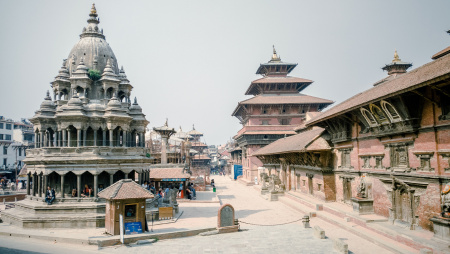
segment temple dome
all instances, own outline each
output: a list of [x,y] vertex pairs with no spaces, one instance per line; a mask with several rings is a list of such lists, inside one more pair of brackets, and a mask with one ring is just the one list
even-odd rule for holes
[[84,65],[89,69],[99,70],[101,72],[105,69],[108,59],[110,59],[112,68],[115,74],[119,74],[118,64],[114,53],[108,43],[107,43],[103,34],[103,30],[99,30],[98,26],[99,20],[94,6],[91,10],[90,17],[88,20],[88,25],[84,28],[79,40],[72,49],[67,59],[66,66],[70,73],[74,72],[79,64],[81,58],[84,58]]

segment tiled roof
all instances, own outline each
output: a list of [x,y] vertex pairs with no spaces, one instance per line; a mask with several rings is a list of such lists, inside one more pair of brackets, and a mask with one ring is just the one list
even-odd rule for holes
[[337,105],[329,109],[310,121],[307,125],[312,125],[322,121],[355,109],[368,104],[403,93],[422,87],[428,84],[428,81],[450,74],[450,54],[449,54],[413,70],[407,73],[382,83],[374,87],[356,95]]
[[201,146],[199,147],[207,146],[207,145],[201,142],[191,142],[192,147]]
[[292,77],[289,76],[285,77],[266,77],[258,79],[253,81],[252,84],[261,84],[282,83],[311,83],[314,81],[310,80],[296,77]]
[[24,165],[21,170],[20,169],[19,175],[27,175],[28,171],[27,168],[27,164],[24,164]]
[[211,158],[209,156],[202,154],[198,155],[195,155],[190,158],[193,160],[211,160]]
[[243,101],[239,103],[243,105],[250,104],[332,104],[333,101],[316,97],[311,96],[302,94],[261,94],[263,95],[258,95],[254,97]]
[[106,188],[98,193],[98,197],[104,198],[108,200],[114,200],[135,199],[149,199],[155,197],[152,193],[142,187],[131,179],[123,179]]
[[432,56],[432,59],[435,60],[441,57],[450,53],[450,46],[446,48],[437,53]]
[[[322,150],[329,150],[331,149],[327,142],[322,138],[320,136],[324,130],[323,128],[317,128],[295,135],[277,140],[270,144],[258,150],[253,154],[254,156],[263,155],[277,154],[295,152],[300,152],[310,150],[315,150],[313,151]],[[320,142],[316,140],[321,139]]]
[[155,179],[174,178],[188,178],[191,176],[187,173],[183,173],[183,168],[151,168],[150,171],[150,179]]

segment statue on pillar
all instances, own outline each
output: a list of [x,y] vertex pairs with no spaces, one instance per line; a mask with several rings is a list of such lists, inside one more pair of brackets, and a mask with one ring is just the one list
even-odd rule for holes
[[367,198],[366,191],[367,187],[366,189],[366,184],[363,176],[361,179],[361,181],[358,187],[357,188],[357,197],[362,198]]
[[450,218],[450,182],[448,182],[444,187],[441,193],[441,201],[442,199],[441,206],[441,216],[446,218]]

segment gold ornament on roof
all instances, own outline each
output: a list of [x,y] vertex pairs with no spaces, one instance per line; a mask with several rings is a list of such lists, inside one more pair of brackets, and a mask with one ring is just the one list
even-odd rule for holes
[[275,48],[273,44],[273,51],[272,60],[280,60],[280,58],[278,56]]
[[95,3],[93,3],[92,6],[91,10],[91,14],[98,14],[96,12]]
[[392,62],[401,62],[401,60],[398,55],[397,50],[396,51],[395,49],[394,58]]

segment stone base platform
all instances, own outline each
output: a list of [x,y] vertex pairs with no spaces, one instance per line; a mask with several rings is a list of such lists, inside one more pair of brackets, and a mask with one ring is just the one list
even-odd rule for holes
[[106,205],[104,201],[94,201],[94,199],[58,199],[51,205],[47,205],[42,198],[28,197],[24,200],[16,203],[15,208],[6,210],[2,214],[2,219],[4,223],[7,223],[24,228],[89,228],[104,227],[105,223],[105,209]]

